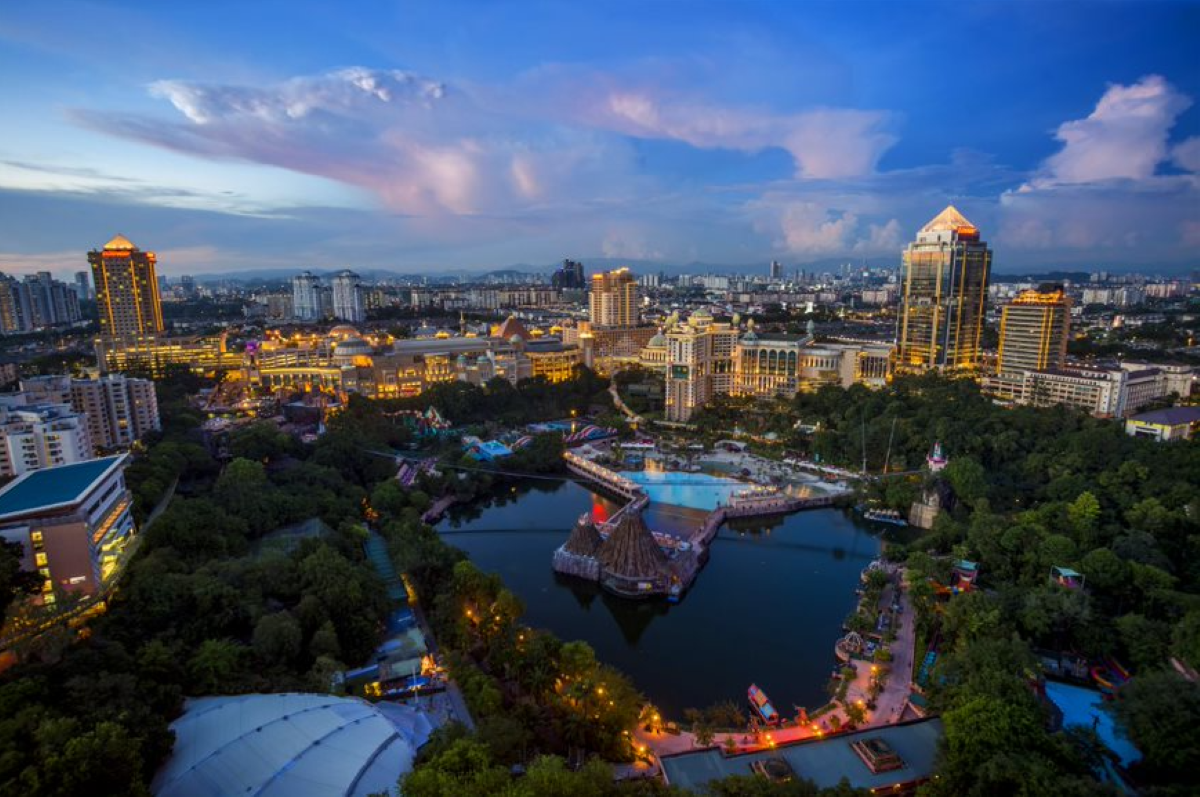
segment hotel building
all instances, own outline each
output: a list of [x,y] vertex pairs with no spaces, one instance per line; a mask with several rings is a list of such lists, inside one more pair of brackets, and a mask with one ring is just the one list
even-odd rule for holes
[[716,322],[705,311],[697,311],[684,323],[673,326],[664,333],[665,354],[660,340],[655,339],[642,350],[646,367],[656,367],[662,362],[666,377],[666,416],[669,421],[686,422],[699,409],[719,394],[760,397],[789,397],[827,385],[849,386],[859,384],[874,387],[885,386],[892,376],[894,346],[884,343],[842,343],[814,344],[812,337],[757,333],[751,324],[744,334],[733,324]]
[[156,255],[152,252],[143,252],[122,235],[118,235],[105,244],[102,250],[88,252],[88,260],[92,268],[102,336],[120,338],[159,334],[164,329],[156,269]]
[[970,371],[978,367],[980,342],[985,316],[992,253],[980,238],[979,230],[951,205],[920,230],[916,241],[910,244],[903,254],[902,274],[903,292],[898,334],[899,347],[897,367],[910,371],[937,369]]
[[703,310],[698,310],[684,323],[676,325],[667,331],[666,401],[665,412],[667,421],[685,422],[716,395],[730,393],[733,385],[733,353],[740,331],[730,323],[717,323],[710,314]]
[[130,494],[123,479],[127,455],[122,455],[40,470],[24,474],[0,490],[0,538],[22,547],[22,569],[38,572],[44,579],[41,598],[43,602],[53,602],[55,587],[94,596],[113,583],[134,533]]
[[1025,290],[1002,308],[999,339],[999,350],[996,371],[1001,372],[1028,370],[1061,369],[1065,363],[1070,327],[1071,298],[1066,295],[1061,285],[1042,287],[1036,290]]
[[593,327],[635,327],[638,322],[638,287],[636,278],[627,267],[604,273],[599,273],[592,276],[589,297],[589,319]]

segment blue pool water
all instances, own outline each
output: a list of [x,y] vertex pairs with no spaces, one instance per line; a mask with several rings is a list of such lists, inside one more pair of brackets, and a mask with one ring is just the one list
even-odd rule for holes
[[667,504],[678,507],[708,511],[716,509],[719,504],[727,503],[732,495],[748,488],[747,484],[733,479],[702,473],[634,471],[623,471],[621,475],[640,485],[650,498],[651,504]]
[[1047,695],[1064,714],[1064,726],[1077,725],[1095,728],[1102,741],[1120,758],[1122,765],[1127,766],[1141,758],[1140,753],[1115,725],[1111,716],[1103,707],[1103,696],[1099,691],[1082,687],[1056,682],[1047,682],[1046,687]]

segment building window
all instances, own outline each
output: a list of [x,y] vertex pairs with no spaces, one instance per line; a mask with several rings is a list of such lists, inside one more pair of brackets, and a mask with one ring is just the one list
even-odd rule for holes
[[47,555],[43,552],[39,552],[35,554],[35,562],[38,567],[45,567],[48,563],[48,559]]

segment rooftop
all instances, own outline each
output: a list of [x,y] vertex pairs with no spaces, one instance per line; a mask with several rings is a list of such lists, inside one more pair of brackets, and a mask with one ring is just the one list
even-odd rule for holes
[[400,776],[410,770],[417,750],[427,739],[433,727],[427,715],[408,707],[387,703],[371,704],[362,700],[315,694],[273,694],[196,698],[187,702],[184,714],[171,725],[176,737],[172,754],[157,773],[151,790],[156,794],[182,797],[217,794],[295,795],[365,795],[375,793],[392,793]]
[[1130,420],[1142,423],[1172,426],[1200,423],[1200,407],[1173,407],[1134,415]]
[[[866,730],[825,739],[812,740],[757,753],[730,757],[715,749],[662,757],[663,768],[672,785],[694,790],[702,789],[707,782],[731,775],[751,775],[751,763],[771,758],[783,758],[800,778],[811,779],[820,788],[835,787],[845,777],[853,788],[877,790],[929,778],[932,774],[937,745],[942,733],[942,720],[934,718]],[[899,769],[874,773],[852,749],[852,743],[866,740],[883,740],[905,764]]]
[[933,219],[922,228],[920,232],[955,231],[963,228],[978,229],[953,206],[949,205]]
[[109,250],[133,250],[137,248],[131,241],[121,234],[118,234],[104,245],[104,249]]
[[0,519],[36,510],[69,506],[80,501],[92,488],[94,484],[106,476],[110,469],[119,465],[128,455],[120,455],[33,471],[23,475],[0,490]]

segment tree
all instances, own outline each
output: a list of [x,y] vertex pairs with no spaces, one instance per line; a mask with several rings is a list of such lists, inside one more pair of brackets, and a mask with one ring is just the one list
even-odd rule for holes
[[188,669],[199,694],[220,693],[230,685],[230,681],[239,669],[244,648],[232,640],[224,639],[206,639],[189,661]]
[[256,653],[265,661],[271,663],[286,663],[300,653],[302,639],[302,632],[298,621],[287,610],[263,616],[255,626],[253,634],[253,646]]
[[400,791],[408,797],[458,797],[466,795],[503,794],[511,781],[508,769],[493,764],[491,757],[485,745],[473,739],[459,739],[442,752],[431,758],[424,764],[405,775],[400,782]]
[[849,723],[853,728],[865,722],[867,712],[864,706],[856,702],[850,702],[845,705],[844,710]]
[[32,594],[41,586],[43,579],[35,572],[21,570],[22,545],[0,540],[0,618],[4,617],[9,605],[19,596]]
[[1181,619],[1172,632],[1172,652],[1194,668],[1200,668],[1200,609],[1190,611]]
[[231,456],[264,463],[281,458],[295,450],[295,443],[292,437],[281,430],[273,423],[260,421],[235,431],[230,436],[228,447]]
[[1089,491],[1084,491],[1068,506],[1067,513],[1071,529],[1077,542],[1084,544],[1091,542],[1095,533],[1100,515],[1100,503],[1094,494]]
[[956,496],[968,506],[973,506],[982,499],[986,497],[988,492],[988,474],[980,463],[972,457],[968,456],[954,457],[946,467],[944,473]]
[[1151,783],[1163,785],[1191,783],[1194,787],[1200,767],[1200,686],[1169,670],[1138,675],[1122,688],[1118,699],[1108,705],[1118,723],[1126,732],[1144,757],[1134,768],[1136,773]]
[[342,653],[335,626],[331,620],[325,620],[314,633],[309,643],[309,652],[314,658],[324,656],[339,661]]

